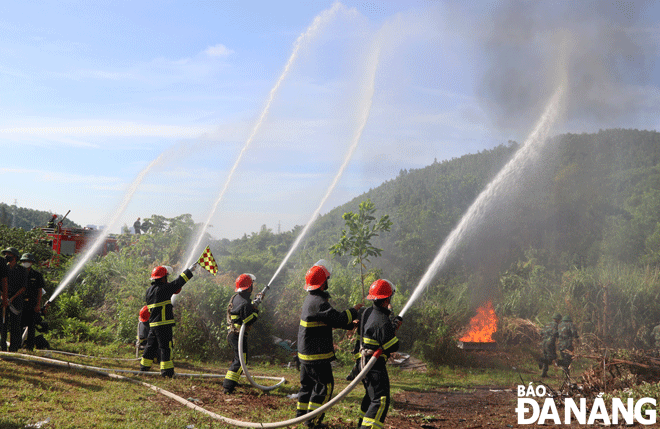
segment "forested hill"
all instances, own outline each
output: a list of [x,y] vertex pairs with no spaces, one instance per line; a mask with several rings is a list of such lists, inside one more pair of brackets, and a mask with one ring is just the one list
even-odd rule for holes
[[[36,227],[46,226],[47,222],[51,219],[53,213],[46,211],[30,209],[4,203],[0,203],[0,224],[23,229],[26,230],[30,230]],[[81,226],[67,218],[63,221],[63,226],[68,227],[80,228]],[[63,214],[58,214],[56,221],[60,221]]]
[[[459,267],[479,270],[488,278],[495,276],[531,248],[544,251],[551,263],[577,266],[594,265],[601,261],[618,261],[643,264],[659,264],[660,258],[660,132],[614,129],[591,134],[567,134],[554,137],[547,147],[537,169],[533,166],[525,173],[528,178],[523,187],[510,189],[505,206],[495,207],[492,214],[487,213],[488,225],[461,246]],[[327,247],[337,240],[344,222],[340,216],[347,211],[357,212],[359,203],[370,197],[378,209],[377,216],[388,213],[394,222],[391,231],[384,233],[375,241],[384,251],[382,257],[374,259],[374,265],[387,271],[383,274],[406,284],[419,279],[446,237],[478,195],[512,157],[519,145],[514,142],[488,150],[433,164],[420,169],[403,171],[395,178],[341,206],[332,210],[317,221],[308,241],[310,246]]]

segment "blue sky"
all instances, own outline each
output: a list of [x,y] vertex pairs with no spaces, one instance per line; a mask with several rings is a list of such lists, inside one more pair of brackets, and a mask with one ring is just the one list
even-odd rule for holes
[[[335,6],[336,12],[325,18],[312,37],[305,38],[262,123],[238,165],[208,230],[215,237],[237,238],[266,227],[287,230],[308,221],[340,167],[361,120],[373,46],[380,46],[370,113],[356,151],[322,213],[407,170],[526,138],[550,94],[560,67],[570,77],[570,95],[555,132],[590,132],[612,127],[659,129],[660,75],[658,68],[660,7],[655,2],[471,2],[411,1],[346,1]],[[148,171],[123,213],[121,224],[131,225],[138,216],[192,214],[195,221],[203,223],[263,111],[270,92],[282,74],[297,40],[321,14],[333,7],[333,1],[264,2],[260,1],[73,1],[9,2],[0,6],[0,168],[1,202],[64,214],[81,225],[108,223],[135,178],[164,152],[163,160]]]

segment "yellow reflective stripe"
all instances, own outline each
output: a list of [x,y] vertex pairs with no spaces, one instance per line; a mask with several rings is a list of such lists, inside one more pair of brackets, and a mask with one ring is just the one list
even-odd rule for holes
[[361,353],[357,352],[359,353],[355,353],[354,355],[354,359],[356,360],[361,359],[361,355],[362,357]]
[[239,381],[240,375],[238,372],[231,371],[227,371],[226,375],[225,376],[226,379],[237,382]]
[[234,320],[238,319],[241,317],[237,315],[231,315],[231,319]]
[[250,321],[258,317],[257,313],[253,313],[242,321],[244,322],[242,323],[246,324]]
[[140,363],[142,364],[140,365],[148,368],[152,367],[153,361],[152,359],[148,359],[142,358]]
[[323,322],[316,321],[312,321],[308,322],[303,320],[300,320],[300,325],[307,328],[318,327],[327,326],[327,324]]
[[364,417],[362,423],[363,426],[369,427],[383,429],[384,425],[376,420],[368,417]]
[[311,411],[315,410],[321,407],[323,405],[321,404],[310,402],[308,405],[308,410]]
[[374,420],[375,420],[376,423],[379,423],[379,427],[383,427],[383,414],[386,410],[387,406],[387,399],[385,396],[381,396],[380,399],[380,404]]
[[160,369],[163,370],[175,368],[174,367],[173,361],[169,360],[170,361],[164,361],[160,363]]
[[298,357],[303,360],[311,361],[312,360],[316,360],[329,359],[333,357],[334,356],[334,352],[333,351],[323,354],[310,355],[306,355],[299,353],[298,352]]
[[174,320],[167,320],[166,313],[166,307],[169,303],[171,306],[171,300],[168,300],[154,304],[150,304],[146,307],[153,313],[151,310],[155,309],[159,307],[161,308],[161,322],[154,322],[150,323],[150,326],[157,326],[172,323],[174,323]]
[[150,325],[150,327],[162,326],[163,325],[173,324],[176,322],[173,320],[166,320],[162,321],[156,322],[151,322]]
[[363,337],[363,343],[371,345],[378,346],[380,345],[378,341],[367,337]]
[[148,307],[150,310],[157,307],[163,307],[168,304],[171,304],[171,300],[166,300],[168,301],[165,301],[153,304],[149,304]]
[[386,350],[391,347],[398,342],[398,339],[399,338],[395,337],[381,347],[385,350]]
[[348,323],[352,322],[353,319],[350,309],[347,309],[346,311]]
[[308,407],[308,404],[306,403],[297,402],[297,410],[306,411],[307,411]]
[[184,274],[186,273],[181,273],[180,277],[181,276],[186,282],[190,279]]

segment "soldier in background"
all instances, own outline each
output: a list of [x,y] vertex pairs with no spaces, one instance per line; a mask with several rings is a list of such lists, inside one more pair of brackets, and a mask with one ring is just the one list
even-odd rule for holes
[[652,329],[651,334],[651,339],[652,345],[656,354],[660,354],[660,324],[658,324]]
[[42,290],[45,286],[43,275],[34,269],[32,265],[37,262],[34,256],[30,253],[24,253],[20,259],[21,265],[27,270],[27,289],[24,295],[23,310],[21,320],[21,328],[27,328],[27,336],[23,347],[30,351],[34,350],[35,335],[35,331],[37,316],[41,311]]
[[576,329],[570,316],[567,315],[563,317],[561,322],[558,326],[558,346],[561,356],[561,360],[557,361],[558,365],[562,367],[567,375],[570,376],[569,368],[573,357],[574,343],[579,337]]
[[562,318],[561,314],[555,313],[553,316],[553,320],[546,326],[542,333],[542,339],[541,344],[543,353],[543,357],[539,364],[540,369],[542,369],[541,377],[548,377],[548,369],[550,364],[557,358],[556,345],[558,334],[558,325]]

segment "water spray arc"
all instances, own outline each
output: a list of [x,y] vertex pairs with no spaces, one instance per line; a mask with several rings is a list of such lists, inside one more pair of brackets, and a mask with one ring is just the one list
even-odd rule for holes
[[325,203],[336,187],[340,179],[343,175],[359,143],[370,114],[373,100],[373,96],[375,89],[375,79],[379,61],[380,53],[380,46],[377,46],[373,51],[368,64],[369,78],[367,87],[363,97],[363,109],[361,113],[359,124],[345,158],[331,184],[304,228],[296,239],[280,265],[262,292],[263,295],[269,289],[271,285],[300,243],[318,216]]
[[[380,56],[380,46],[376,46],[369,61],[369,65],[368,69],[369,73],[368,86],[363,96],[364,104],[359,124],[348,152],[334,179],[317,208],[293,244],[278,268],[268,283],[260,293],[260,298],[254,302],[259,304],[269,289],[271,284],[283,268],[318,216],[320,211],[331,194],[342,176],[357,147],[369,117],[373,100],[373,96],[375,89],[375,78]],[[253,386],[265,391],[272,390],[278,386],[264,386],[260,385],[253,380],[243,359],[243,342],[245,326],[243,325],[239,334],[239,357],[243,371],[247,379]]]
[[69,284],[78,274],[84,266],[99,249],[104,242],[110,231],[118,226],[121,217],[136,191],[138,187],[142,182],[147,173],[155,166],[162,162],[168,152],[163,152],[145,168],[139,174],[130,186],[121,203],[115,212],[107,227],[103,229],[96,239],[84,252],[81,258],[66,276],[50,297],[47,303],[52,302]]
[[434,259],[423,276],[406,304],[399,314],[400,318],[404,315],[412,304],[416,301],[442,266],[456,249],[471,227],[482,221],[487,214],[488,205],[499,195],[505,192],[507,188],[513,186],[521,174],[522,166],[533,163],[538,160],[540,149],[547,141],[551,127],[554,123],[559,113],[565,90],[565,83],[558,87],[548,103],[544,112],[535,127],[522,146],[513,157],[479,195],[443,243]]
[[199,247],[210,222],[225,194],[237,167],[241,161],[244,155],[257,133],[260,129],[269,111],[274,98],[282,83],[288,74],[298,56],[300,50],[304,42],[308,41],[314,37],[322,26],[324,24],[333,18],[339,9],[344,7],[339,2],[335,2],[331,8],[323,12],[317,16],[307,30],[299,36],[294,44],[293,51],[286,64],[283,72],[270,92],[264,108],[250,135],[246,141],[229,173],[224,185],[213,205],[205,222],[199,232],[195,242],[191,249],[188,257],[184,266],[190,265]]

